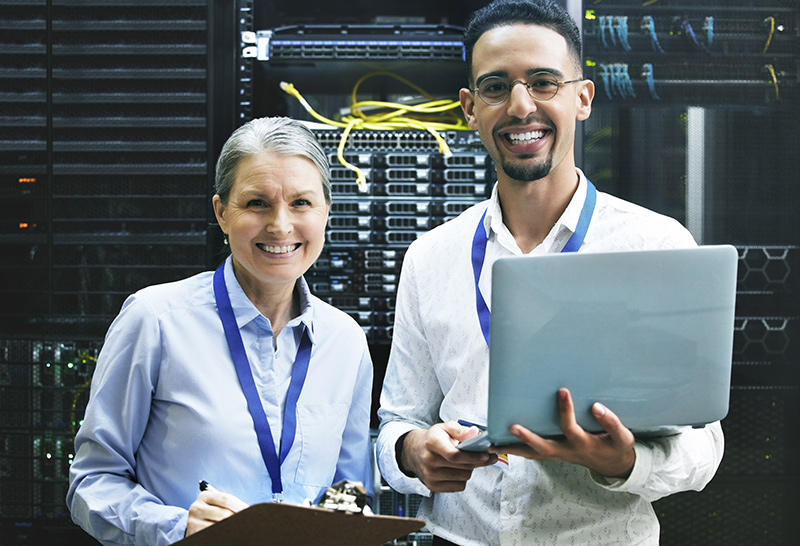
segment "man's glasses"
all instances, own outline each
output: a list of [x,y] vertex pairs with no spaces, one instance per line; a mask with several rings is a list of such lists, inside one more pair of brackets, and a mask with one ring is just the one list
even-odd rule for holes
[[499,105],[505,102],[508,98],[514,85],[518,83],[525,85],[530,96],[537,101],[548,101],[555,96],[562,85],[583,81],[582,79],[578,79],[566,81],[559,81],[552,74],[545,72],[538,72],[531,75],[527,81],[519,80],[509,81],[499,77],[486,77],[473,91],[488,105]]

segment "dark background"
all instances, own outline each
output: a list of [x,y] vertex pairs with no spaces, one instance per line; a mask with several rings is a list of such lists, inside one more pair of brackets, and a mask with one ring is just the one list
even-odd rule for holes
[[[319,113],[332,119],[349,106],[351,89],[360,76],[379,69],[402,75],[435,96],[455,99],[466,78],[462,60],[437,43],[457,41],[467,17],[482,1],[423,2],[196,0],[0,0],[0,395],[0,545],[93,543],[70,522],[64,499],[74,439],[88,395],[94,362],[107,328],[127,295],[143,286],[178,279],[215,267],[221,258],[219,232],[210,224],[213,166],[222,143],[236,126],[253,117],[276,114],[311,119],[297,101],[280,91],[279,81],[292,81]],[[579,132],[578,162],[598,188],[681,220],[702,244],[733,243],[740,255],[730,412],[723,422],[727,448],[718,475],[704,491],[674,495],[654,503],[662,524],[662,544],[795,544],[798,538],[798,325],[800,320],[798,224],[798,44],[800,12],[792,0],[671,1],[597,0],[567,4],[583,27],[586,75],[598,85],[594,110]],[[328,127],[317,134],[334,155],[334,205],[325,253],[308,276],[315,292],[355,316],[367,332],[376,368],[375,407],[390,344],[394,290],[404,249],[416,236],[487,196],[494,178],[491,164],[471,131],[445,134],[456,158],[445,162],[429,135],[406,131],[399,134],[355,132],[345,147],[350,159],[369,171],[370,192],[361,195],[335,157],[339,131]],[[292,46],[267,61],[252,57],[241,33],[272,30],[274,39],[356,41],[425,42],[413,52],[322,51]],[[393,79],[376,80],[364,86],[358,97],[400,101],[411,92]],[[389,514],[412,513],[419,499],[399,495],[383,486],[377,509]],[[616,67],[628,70],[630,88],[613,87],[606,74]],[[641,25],[652,16],[662,54]]]

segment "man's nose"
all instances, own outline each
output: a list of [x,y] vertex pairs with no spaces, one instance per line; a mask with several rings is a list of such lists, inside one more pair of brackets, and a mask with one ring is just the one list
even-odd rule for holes
[[511,84],[506,105],[508,115],[520,119],[525,119],[531,113],[538,109],[538,105],[529,92],[525,81],[519,80],[515,80]]

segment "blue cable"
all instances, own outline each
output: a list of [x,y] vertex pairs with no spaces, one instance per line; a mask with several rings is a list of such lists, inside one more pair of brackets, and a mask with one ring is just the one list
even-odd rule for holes
[[617,44],[614,27],[613,24],[613,17],[609,16],[605,19],[607,19],[607,28],[608,28],[611,41],[612,45],[616,46]]
[[645,63],[643,66],[643,75],[645,78],[651,95],[653,99],[657,100],[661,100],[657,93],[656,94],[655,86],[653,69],[653,65],[649,63]]
[[607,48],[608,46],[605,33],[606,23],[606,16],[599,16],[599,24],[601,40],[603,47]]
[[714,17],[710,16],[705,18],[704,30],[706,30],[707,38],[707,44],[710,49],[713,43],[714,31]]
[[620,72],[618,63],[614,63],[610,65],[610,71],[612,86],[612,93],[617,95],[624,99],[624,91],[621,87],[619,83],[619,74]]
[[622,72],[623,84],[631,97],[636,98],[636,95],[631,76],[630,76],[627,63],[622,65]]
[[691,25],[688,20],[684,19],[681,23],[681,27],[686,33],[694,44],[698,47],[701,47],[700,43],[699,43]]
[[606,94],[609,99],[613,99],[610,87],[609,78],[609,69],[608,65],[604,64],[600,64],[601,74],[601,78],[603,82],[604,88]]
[[649,33],[651,38],[652,49],[661,53],[665,53],[658,40],[653,17],[651,16],[644,16],[641,27]]
[[687,34],[696,47],[702,51],[709,52],[705,45],[698,40],[692,26],[688,20],[684,19],[681,24],[681,27]]
[[623,65],[620,63],[616,63],[612,65],[612,80],[616,89],[622,99],[627,99],[627,94],[623,79],[622,69]]
[[628,16],[617,16],[615,20],[617,27],[617,32],[619,36],[622,47],[627,51],[631,51],[631,47],[628,40]]

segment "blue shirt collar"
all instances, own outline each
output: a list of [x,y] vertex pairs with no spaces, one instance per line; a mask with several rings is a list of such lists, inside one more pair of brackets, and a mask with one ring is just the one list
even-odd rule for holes
[[[225,263],[225,280],[231,303],[236,319],[237,325],[240,329],[252,321],[263,316],[245,294],[234,273],[232,263],[232,256],[228,256]],[[286,326],[290,328],[303,324],[307,327],[312,345],[314,341],[313,316],[314,312],[313,301],[310,290],[305,278],[301,276],[296,282],[295,289],[299,293],[301,314],[290,321]]]

